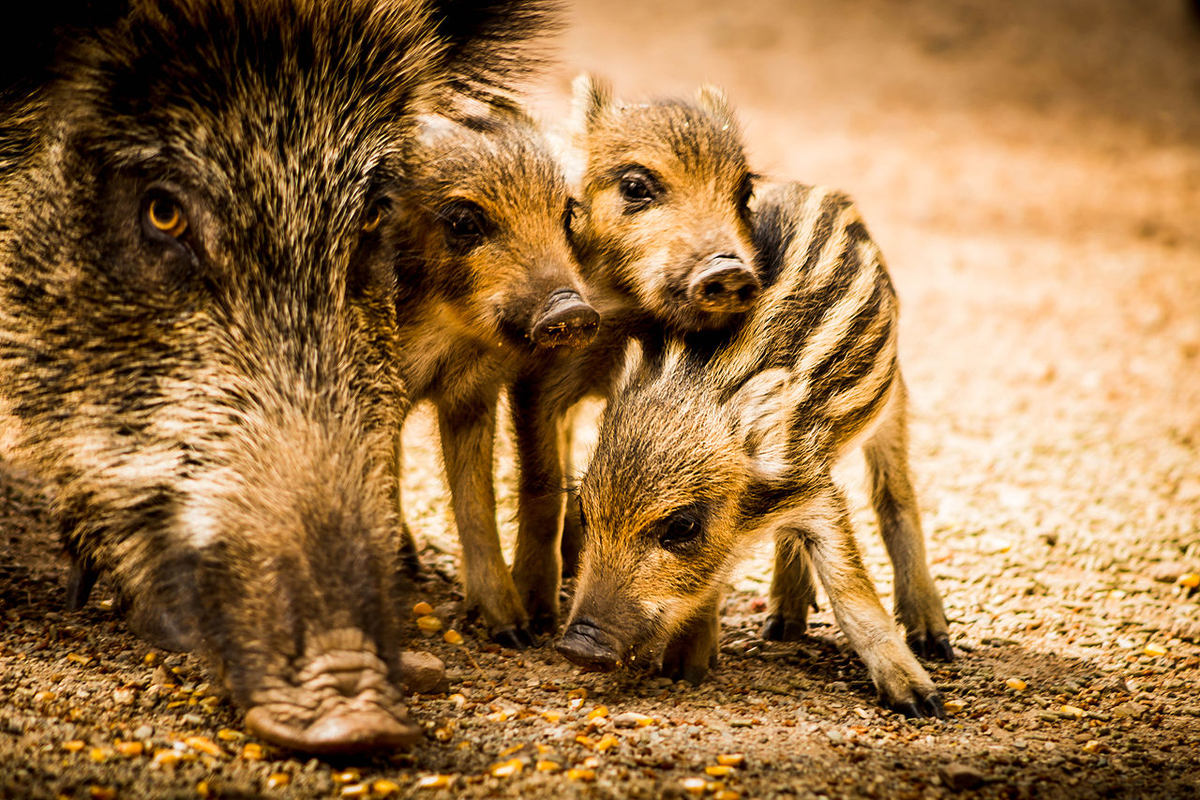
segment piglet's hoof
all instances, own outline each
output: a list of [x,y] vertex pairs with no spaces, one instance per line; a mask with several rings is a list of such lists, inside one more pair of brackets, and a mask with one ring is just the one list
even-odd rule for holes
[[952,662],[955,657],[954,651],[947,634],[943,634],[931,637],[919,632],[907,635],[906,640],[913,653],[924,658],[948,662]]
[[524,650],[537,645],[536,638],[530,630],[523,626],[519,627],[515,626],[494,631],[491,635],[492,640],[503,647],[516,650]]
[[945,719],[946,715],[943,699],[939,693],[935,692],[925,697],[918,696],[915,700],[909,700],[893,704],[891,709],[910,719],[930,718]]
[[770,615],[766,620],[761,631],[761,636],[764,640],[773,641],[797,641],[805,638],[807,634],[807,622],[803,620],[790,620],[778,615]]

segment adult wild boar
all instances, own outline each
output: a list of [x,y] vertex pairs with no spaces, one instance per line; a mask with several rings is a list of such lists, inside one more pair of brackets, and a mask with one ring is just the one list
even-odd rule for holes
[[68,549],[80,565],[76,600],[86,597],[87,575],[106,571],[124,599],[132,628],[154,641],[211,655],[252,730],[277,744],[315,752],[355,751],[411,744],[419,735],[401,705],[393,599],[395,520],[391,454],[402,398],[391,356],[397,329],[393,256],[372,228],[400,187],[396,165],[419,112],[466,93],[487,96],[518,72],[522,42],[543,27],[549,11],[535,0],[347,0],[135,0],[127,5],[92,3],[76,26],[30,32],[34,60],[4,59],[0,103],[0,384],[7,423],[16,426],[16,455],[51,482]]

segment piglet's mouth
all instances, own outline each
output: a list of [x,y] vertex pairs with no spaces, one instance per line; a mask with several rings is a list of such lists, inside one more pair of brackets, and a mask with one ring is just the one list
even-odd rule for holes
[[313,659],[296,675],[294,685],[273,679],[252,695],[245,722],[249,730],[274,744],[304,752],[323,755],[354,754],[409,748],[422,740],[423,730],[409,720],[400,690],[389,680],[386,664],[367,649],[332,649]]

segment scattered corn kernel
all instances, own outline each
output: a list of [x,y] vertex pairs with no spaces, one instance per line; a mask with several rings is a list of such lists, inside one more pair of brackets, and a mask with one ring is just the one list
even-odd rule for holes
[[1153,642],[1146,644],[1144,649],[1144,653],[1149,656],[1156,657],[1167,655],[1167,648],[1161,644]]
[[446,788],[450,785],[452,776],[439,774],[423,776],[416,783],[417,788],[428,789]]
[[215,757],[226,755],[223,750],[214,742],[206,737],[196,736],[189,736],[184,739],[184,744],[199,752]]
[[445,743],[450,741],[453,737],[453,730],[449,727],[439,727],[434,732],[434,736],[437,741]]
[[161,749],[156,750],[152,758],[152,765],[160,767],[174,767],[182,760],[180,754],[172,749]]
[[332,779],[335,783],[342,784],[347,784],[357,782],[360,780],[360,773],[356,770],[351,769],[341,772],[336,772],[332,774]]
[[714,794],[714,800],[740,800],[741,795],[737,791],[726,789],[718,791]]
[[154,652],[148,652],[143,658],[144,664],[149,665],[154,665],[158,660],[158,654]]
[[615,736],[611,734],[605,734],[595,745],[595,749],[601,752],[605,752],[620,744],[620,740]]
[[1012,678],[1005,681],[1007,687],[1017,691],[1023,691],[1027,688],[1027,684],[1022,679]]
[[562,713],[558,711],[550,710],[543,712],[541,716],[552,724],[556,724],[562,719]]
[[210,787],[207,781],[199,781],[196,786],[196,791],[199,796],[203,798],[207,798],[211,795]]
[[452,693],[447,699],[453,703],[457,708],[461,709],[466,703],[466,696],[460,693]]
[[544,760],[538,760],[535,765],[535,770],[539,772],[556,772],[562,769],[562,765],[555,761],[542,759]]
[[600,758],[592,756],[585,759],[582,763],[582,768],[595,769],[599,767],[601,763]]
[[143,743],[138,741],[118,741],[114,743],[114,749],[123,756],[129,758],[139,756],[143,754],[145,748]]
[[490,721],[497,722],[502,722],[507,721],[509,717],[509,713],[504,710],[499,710],[485,716],[485,718]]
[[493,766],[490,771],[493,776],[502,778],[511,777],[520,773],[523,768],[523,764],[520,759],[512,759]]
[[577,743],[589,748],[594,748],[596,744],[596,740],[586,735],[581,734],[574,737]]
[[433,607],[428,602],[422,601],[415,604],[413,608],[413,612],[414,616],[421,617],[432,615],[434,611]]
[[1103,746],[1099,741],[1094,739],[1086,742],[1082,748],[1085,752],[1092,753],[1100,752]]
[[526,746],[523,742],[519,744],[516,744],[502,750],[499,754],[499,758],[505,758],[521,750]]
[[1083,709],[1069,705],[1062,705],[1060,711],[1062,714],[1070,716],[1077,719],[1082,719],[1086,712]]
[[590,721],[602,717],[607,717],[609,713],[608,707],[601,705],[595,707],[587,714],[586,719]]
[[952,714],[957,714],[963,711],[966,706],[965,702],[957,700],[951,700],[944,703],[944,707],[946,711]]
[[264,753],[262,745],[255,743],[247,743],[242,749],[240,756],[242,759],[252,761],[260,761],[264,759]]
[[288,785],[291,779],[289,774],[285,773],[273,773],[268,778],[266,784],[268,789],[280,788]]
[[417,625],[422,631],[431,632],[435,632],[441,630],[443,626],[442,621],[435,616],[430,615],[422,616],[417,619]]
[[705,791],[709,793],[714,793],[725,789],[726,783],[717,781],[719,782],[705,782]]
[[684,779],[682,782],[683,787],[688,793],[696,795],[701,795],[705,792],[706,786],[706,782],[703,778],[694,777]]
[[34,694],[34,701],[38,703],[49,702],[54,701],[57,697],[56,693],[49,691],[40,691]]
[[443,635],[444,641],[452,645],[462,645],[464,640],[460,633],[453,629],[448,629]]
[[1188,588],[1196,588],[1200,587],[1200,573],[1187,573],[1179,576],[1177,583],[1182,586]]
[[576,710],[580,708],[583,704],[585,698],[579,697],[569,699],[568,703],[568,707],[572,710]]
[[342,787],[340,795],[344,797],[362,797],[370,794],[370,788],[368,784],[364,783],[352,783]]
[[114,800],[117,796],[117,791],[113,788],[93,785],[89,787],[89,797],[93,800]]
[[705,767],[705,773],[711,777],[725,777],[732,773],[734,769],[730,766],[724,765],[711,765]]
[[76,663],[86,666],[94,660],[90,657],[72,652],[66,656],[67,660]]
[[594,770],[590,769],[573,768],[567,771],[567,775],[570,780],[589,781],[593,781],[595,778],[595,774]]
[[739,767],[743,765],[745,760],[744,754],[738,753],[732,754],[722,754],[717,756],[718,765],[730,767]]
[[71,753],[76,753],[83,749],[86,745],[82,740],[72,740],[62,744],[63,749]]
[[108,748],[94,747],[89,752],[89,759],[96,763],[102,763],[106,761],[111,753],[111,752]]
[[218,738],[224,741],[237,741],[243,739],[245,734],[232,729],[224,728],[217,731],[217,738]]
[[373,782],[371,786],[372,791],[377,795],[382,796],[388,796],[397,793],[400,789],[400,785],[393,781],[385,779],[380,779]]

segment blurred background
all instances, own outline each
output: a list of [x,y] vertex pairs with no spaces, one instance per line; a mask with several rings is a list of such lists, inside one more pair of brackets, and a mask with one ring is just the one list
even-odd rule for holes
[[[689,93],[703,81],[724,87],[741,115],[752,166],[762,174],[836,186],[854,195],[888,260],[902,300],[901,356],[912,397],[912,447],[931,558],[957,620],[996,615],[1019,624],[1029,592],[1090,603],[1200,565],[1200,24],[1186,0],[840,0],[597,0],[571,4],[559,62],[533,90],[534,105],[552,125],[566,120],[571,78],[585,69],[611,79],[622,99]],[[425,450],[406,481],[420,534],[449,551],[456,548],[424,416],[409,427],[410,451]],[[859,492],[860,533],[881,590],[890,591],[890,570]],[[1150,593],[1167,630],[1186,630],[1198,617],[1196,603],[1162,604]],[[766,561],[758,559],[739,578],[739,587],[763,593]],[[499,467],[511,482],[511,457],[502,451]],[[511,497],[501,524],[512,534]],[[853,462],[844,471],[853,484],[862,470]]]

